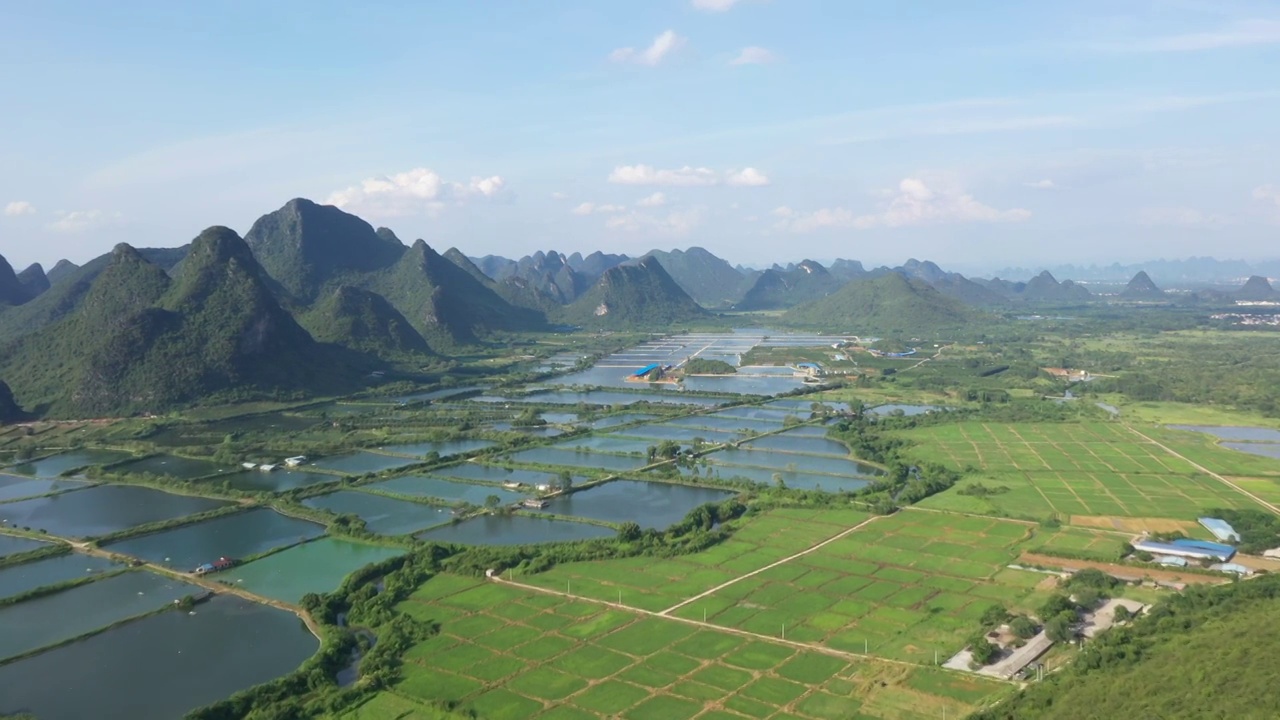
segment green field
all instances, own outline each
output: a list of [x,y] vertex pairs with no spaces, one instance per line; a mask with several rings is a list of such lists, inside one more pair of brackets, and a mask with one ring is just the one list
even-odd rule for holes
[[[1192,519],[1213,507],[1252,507],[1251,500],[1120,425],[1104,423],[1011,425],[1007,424],[967,422],[914,430],[903,434],[915,444],[910,453],[916,460],[938,462],[954,468],[974,468],[980,473],[949,491],[921,502],[922,507],[1037,519],[1077,516]],[[977,497],[961,495],[959,491],[975,482],[1002,489],[1000,494]]]
[[726,541],[700,553],[661,560],[645,557],[561,565],[547,572],[514,578],[519,581],[587,598],[621,603],[644,610],[660,611],[734,578],[761,568],[832,537],[868,519],[870,515],[852,510],[801,510],[777,509],[751,518]]
[[722,589],[677,611],[678,616],[712,623],[769,636],[780,637],[854,653],[869,652],[874,655],[924,664],[933,663],[935,650],[944,659],[963,647],[985,609],[996,602],[1025,608],[1032,588],[1043,579],[1040,575],[1004,569],[1020,552],[1019,546],[1032,532],[1031,526],[1015,522],[924,512],[905,511],[878,519],[854,533],[816,551]]
[[1005,686],[976,677],[827,654],[604,605],[476,579],[444,575],[432,579],[396,609],[416,617],[441,622],[442,633],[412,648],[404,657],[403,678],[391,689],[343,717],[352,720],[375,717],[373,710],[384,708],[394,717],[435,717],[432,710],[417,711],[419,703],[442,704],[489,719],[622,717],[634,720],[678,720],[682,718],[799,718],[816,720],[854,718],[915,718],[960,717],[1001,692]]

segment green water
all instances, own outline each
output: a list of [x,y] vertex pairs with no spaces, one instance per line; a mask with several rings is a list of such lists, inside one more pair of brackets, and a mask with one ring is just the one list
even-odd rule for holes
[[16,604],[0,607],[0,660],[73,638],[122,620],[161,608],[186,595],[202,593],[201,588],[142,571],[134,571]]
[[167,455],[157,455],[145,459],[125,464],[115,469],[116,471],[137,474],[148,473],[173,477],[184,480],[189,480],[222,473],[234,473],[237,469],[206,460]]
[[82,577],[89,577],[121,566],[101,557],[69,553],[67,554],[21,564],[0,568],[0,599],[15,596],[37,588],[55,584]]
[[131,453],[109,450],[77,450],[14,466],[11,470],[22,475],[51,478],[60,476],[70,471],[96,465],[105,465],[121,461],[133,457]]
[[457,440],[455,441],[429,442],[410,444],[391,445],[380,448],[382,451],[419,458],[424,457],[432,452],[436,452],[442,457],[486,448],[494,445],[493,441],[479,440]]
[[170,720],[247,688],[293,671],[320,647],[296,615],[231,596],[219,596],[197,606],[193,614],[169,611],[124,624],[112,630],[0,667],[0,714],[31,712],[42,720],[79,720],[85,718],[116,718],[132,720]]
[[842,457],[849,457],[849,448],[838,442],[825,438],[793,435],[790,431],[762,438],[744,443],[745,448],[775,450],[783,452]]
[[654,447],[656,442],[646,439],[634,439],[609,435],[595,435],[584,437],[576,437],[551,446],[559,449],[574,450],[581,448],[591,452],[625,454],[638,454],[645,455],[650,447]]
[[354,514],[362,518],[370,531],[386,535],[403,535],[415,532],[448,520],[451,515],[447,509],[423,504],[390,498],[370,493],[354,491],[340,491],[329,494],[317,496],[304,500],[303,504],[309,507],[328,510],[341,514]]
[[649,463],[645,458],[595,453],[580,453],[573,450],[545,447],[540,447],[517,452],[511,455],[511,461],[517,463],[528,463],[574,467],[586,469],[605,469],[611,471],[623,471],[634,470]]
[[239,585],[257,594],[295,604],[308,592],[324,593],[336,589],[347,575],[363,566],[403,554],[403,549],[377,546],[332,538],[321,538],[219,574],[219,580]]
[[424,541],[473,545],[519,545],[580,540],[614,536],[616,531],[607,527],[569,521],[559,521],[519,515],[505,516],[484,515],[454,524],[446,525],[423,532],[415,537]]
[[275,548],[319,537],[325,530],[322,525],[285,516],[266,508],[257,508],[248,511],[225,516],[164,531],[126,539],[104,546],[107,550],[139,558],[178,570],[189,571],[202,564],[226,557],[239,559],[259,554]]
[[736,417],[723,417],[716,415],[692,416],[674,419],[663,424],[669,427],[708,428],[715,430],[735,432],[746,429],[757,432],[772,432],[780,430],[784,427],[782,422],[767,420]]
[[524,469],[511,469],[494,465],[486,465],[474,462],[466,462],[454,466],[433,470],[431,474],[451,478],[498,483],[514,482],[532,486],[551,483],[558,478],[558,474]]
[[17,502],[0,504],[0,525],[6,521],[12,526],[42,529],[53,535],[69,537],[96,537],[143,524],[176,518],[226,506],[226,501],[172,494],[148,488],[122,485],[102,485],[82,490]]

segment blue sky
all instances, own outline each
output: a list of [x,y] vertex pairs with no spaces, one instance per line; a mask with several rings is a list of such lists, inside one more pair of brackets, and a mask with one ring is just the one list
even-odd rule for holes
[[751,264],[846,257],[877,265],[924,257],[961,269],[1205,255],[1256,259],[1280,257],[1280,73],[1280,6],[1276,2],[1167,0],[1053,3],[820,0],[572,0],[441,2],[75,2],[7,3],[0,26],[4,111],[0,117],[0,252],[15,265],[89,259],[118,243],[175,247],[214,223],[245,232],[256,217],[297,196],[338,204],[409,241],[421,237],[436,248],[519,256],[540,249],[624,252],[701,245],[735,262]]

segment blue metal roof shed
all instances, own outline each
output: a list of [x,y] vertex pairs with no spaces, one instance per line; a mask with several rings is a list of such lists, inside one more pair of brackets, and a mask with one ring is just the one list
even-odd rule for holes
[[659,368],[661,364],[657,363],[652,363],[641,368],[632,374],[637,377],[642,377]]
[[1210,532],[1219,540],[1223,542],[1240,542],[1240,536],[1228,522],[1219,518],[1201,517],[1197,521]]

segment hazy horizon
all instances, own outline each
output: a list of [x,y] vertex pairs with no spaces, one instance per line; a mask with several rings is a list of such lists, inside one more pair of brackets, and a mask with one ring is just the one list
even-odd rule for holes
[[934,1],[878,7],[810,0],[680,0],[625,5],[566,0],[553,5],[497,2],[484,5],[352,7],[294,2],[210,5],[176,12],[163,3],[39,5],[10,10],[0,34],[11,111],[1,118],[0,252],[15,266],[89,260],[122,241],[138,247],[178,247],[212,224],[247,231],[254,220],[296,195],[334,204],[435,248],[518,257],[540,250],[624,253],[700,245],[735,264],[756,266],[840,257],[893,266],[912,256],[962,271],[1211,256],[1254,261],[1274,259],[1280,204],[1274,124],[1280,105],[1273,69],[1280,58],[1280,10],[1265,4],[1128,2],[964,8]]

